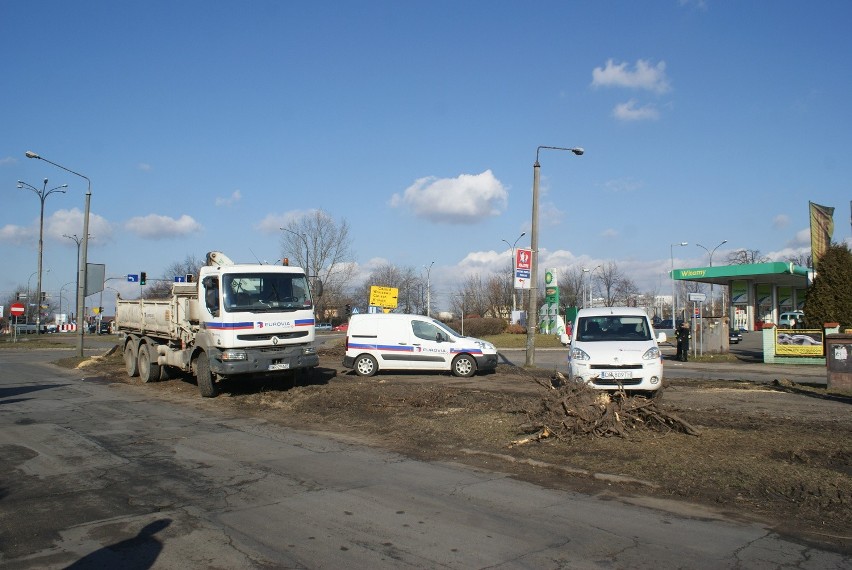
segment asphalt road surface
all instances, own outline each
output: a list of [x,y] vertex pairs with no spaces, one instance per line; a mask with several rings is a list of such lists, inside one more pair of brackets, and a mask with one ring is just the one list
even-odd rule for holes
[[628,501],[550,490],[458,464],[416,461],[364,445],[348,437],[288,429],[263,420],[224,414],[200,398],[192,403],[147,397],[141,387],[106,382],[43,364],[57,357],[56,351],[0,351],[0,568],[32,568],[540,568],[836,568],[851,562],[841,556],[790,542],[755,524],[725,519],[699,507],[644,498]]

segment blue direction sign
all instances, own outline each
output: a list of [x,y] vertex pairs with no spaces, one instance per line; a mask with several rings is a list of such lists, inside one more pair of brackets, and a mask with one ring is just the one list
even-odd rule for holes
[[127,277],[127,282],[135,283],[139,283],[139,278],[138,274],[128,274]]
[[185,282],[185,276],[174,276],[174,282],[181,283]]

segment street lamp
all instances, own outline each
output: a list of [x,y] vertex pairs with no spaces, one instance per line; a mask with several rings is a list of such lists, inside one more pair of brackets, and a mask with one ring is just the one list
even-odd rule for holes
[[48,178],[45,178],[43,182],[43,188],[39,189],[25,182],[18,180],[17,187],[23,189],[28,189],[32,191],[39,197],[40,203],[40,221],[39,230],[38,257],[37,304],[38,308],[36,318],[36,336],[40,335],[40,309],[42,290],[42,271],[43,249],[43,229],[44,207],[46,198],[53,193],[66,193],[67,183],[47,191]]
[[[711,250],[700,244],[694,244],[708,252],[709,258],[709,267],[713,266],[712,260],[714,252],[722,245],[729,241],[725,239]],[[713,284],[711,281],[711,304],[714,309],[715,303],[713,291]]]
[[79,261],[77,294],[78,324],[78,341],[77,345],[78,353],[78,357],[84,357],[84,331],[85,327],[80,326],[80,310],[84,309],[87,272],[88,231],[90,212],[91,190],[91,182],[89,178],[81,174],[42,157],[36,153],[31,151],[25,151],[25,157],[42,160],[61,169],[85,179],[88,185],[85,202],[84,222],[81,257]]
[[279,229],[287,232],[299,237],[302,242],[305,246],[306,250],[305,257],[305,269],[307,278],[310,280],[309,252],[309,247],[306,239],[303,235],[292,230],[286,228],[280,227]]
[[583,295],[583,308],[586,308],[586,297],[588,293],[589,305],[592,301],[591,296],[592,296],[591,283],[592,275],[593,271],[598,269],[603,266],[599,265],[591,269],[585,268],[581,269],[583,273],[589,273],[588,281],[585,288],[586,290]]
[[[83,238],[79,238],[75,233],[71,236],[63,233],[63,236],[74,241],[77,245],[77,288],[79,288],[80,259],[80,246]],[[76,315],[75,316],[75,321],[79,321],[80,309],[79,303],[75,308]]]
[[62,294],[66,286],[73,284],[76,284],[76,282],[69,282],[65,284],[60,288],[60,299],[59,314],[62,315],[62,302],[63,294]]
[[514,285],[515,267],[515,249],[517,242],[527,233],[522,232],[518,237],[512,245],[506,239],[501,240],[511,246],[512,264],[512,274],[510,282],[512,289],[512,300],[513,304],[512,308],[514,313],[517,309],[516,308],[516,294]]
[[681,242],[678,244],[670,244],[671,273],[672,287],[672,302],[673,306],[672,311],[672,327],[676,329],[676,307],[677,307],[676,303],[675,284],[673,266],[673,246],[687,246],[689,242]]
[[426,302],[427,306],[427,317],[431,317],[431,288],[430,277],[431,269],[435,262],[433,260],[428,267],[426,265],[422,266],[427,270],[427,298]]
[[538,146],[536,153],[536,160],[534,164],[534,174],[532,204],[530,278],[531,282],[528,308],[527,323],[526,356],[526,367],[533,367],[535,363],[535,331],[538,320],[537,315],[537,279],[538,247],[538,208],[540,177],[540,171],[539,154],[541,149],[562,150],[571,152],[575,155],[580,156],[584,154],[584,149],[579,147],[569,148],[546,146]]

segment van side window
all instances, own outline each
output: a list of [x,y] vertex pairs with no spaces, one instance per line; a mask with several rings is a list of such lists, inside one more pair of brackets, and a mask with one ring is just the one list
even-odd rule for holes
[[440,329],[432,324],[422,321],[414,320],[411,322],[412,326],[413,334],[418,338],[425,340],[439,342],[447,340],[446,336],[442,333]]

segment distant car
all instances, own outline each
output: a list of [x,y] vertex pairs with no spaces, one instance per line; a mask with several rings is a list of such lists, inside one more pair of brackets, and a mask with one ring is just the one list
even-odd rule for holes
[[348,331],[348,321],[347,323],[343,323],[339,325],[334,327],[332,330],[338,332],[344,332]]
[[327,331],[331,331],[332,327],[331,323],[325,322],[327,323],[320,323],[316,324],[315,329],[318,331],[324,330]]
[[743,340],[742,334],[739,330],[731,329],[729,332],[729,344],[737,344]]
[[671,329],[673,328],[672,321],[671,319],[665,319],[667,320],[662,320],[658,323],[654,325],[655,330],[656,329]]
[[804,313],[801,311],[793,311],[791,312],[785,312],[780,315],[778,324],[779,328],[797,328],[802,326],[802,322],[804,318]]

